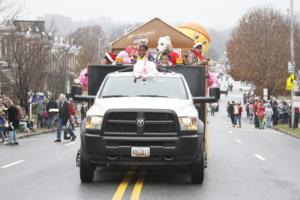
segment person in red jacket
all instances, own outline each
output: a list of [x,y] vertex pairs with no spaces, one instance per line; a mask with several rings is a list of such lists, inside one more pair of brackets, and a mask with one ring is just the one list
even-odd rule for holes
[[203,50],[205,43],[204,44],[199,42],[197,42],[193,47],[193,48],[190,52],[188,56],[187,64],[192,65],[208,64],[207,63],[207,62],[204,57],[203,54]]
[[258,106],[257,113],[257,114],[259,121],[259,125],[260,129],[264,129],[265,127],[265,109],[263,101],[261,101]]
[[242,105],[241,107],[241,102],[240,102],[237,104],[238,108],[238,113],[236,117],[237,117],[237,123],[239,124],[239,128],[241,128],[241,118],[243,110]]
[[74,105],[73,100],[74,99],[70,98],[70,123],[72,127],[73,131],[75,127],[75,106]]

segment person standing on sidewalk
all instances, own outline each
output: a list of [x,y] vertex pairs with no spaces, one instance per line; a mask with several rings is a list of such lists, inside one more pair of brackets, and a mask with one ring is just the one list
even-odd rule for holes
[[232,123],[232,127],[235,127],[235,119],[234,110],[234,106],[235,102],[233,100],[232,103],[231,102],[228,109],[230,117]]
[[270,105],[267,105],[267,107],[265,111],[266,125],[267,128],[271,128],[272,126],[272,121],[273,111]]
[[215,101],[214,103],[210,103],[209,106],[211,110],[211,116],[214,116],[217,105],[217,104]]
[[250,102],[249,105],[249,119],[250,123],[253,123],[253,117],[254,113],[253,102]]
[[261,101],[258,107],[257,114],[259,121],[259,127],[260,129],[264,129],[265,127],[265,110],[263,101]]
[[230,114],[229,110],[230,102],[227,102],[227,104],[226,108],[228,117],[230,118]]
[[36,111],[37,115],[37,128],[43,128],[44,126],[44,113],[46,109],[45,107],[44,100],[39,97],[41,96],[37,96],[37,107]]
[[239,105],[240,104],[236,103],[234,105],[234,127],[238,126],[237,125],[239,112]]
[[86,118],[87,106],[85,102],[82,102],[81,105],[80,109],[81,121],[82,121]]
[[276,126],[278,125],[279,118],[279,114],[278,103],[276,100],[273,105],[273,109],[272,107],[273,111],[273,116],[272,117],[273,125]]
[[4,143],[5,139],[4,130],[5,132],[5,125],[6,121],[4,116],[4,112],[2,108],[0,108],[0,136],[2,140],[2,143]]
[[[58,106],[59,110],[58,119],[57,132],[57,136],[56,140],[53,141],[56,142],[61,142],[61,131],[64,126],[66,126],[67,122],[70,118],[70,106],[68,102],[66,101],[65,96],[64,94],[60,94],[59,97],[59,101]],[[76,137],[72,129],[70,129],[71,141],[73,141],[77,138]]]
[[14,105],[12,100],[10,98],[7,102],[8,108],[8,116],[9,134],[9,140],[7,144],[10,145],[18,145],[19,143],[17,142],[16,131],[18,129],[19,125],[19,116],[17,107]]
[[52,129],[54,125],[54,123],[57,113],[58,107],[57,103],[54,98],[50,96],[51,99],[50,100],[47,105],[48,117],[48,129]]
[[76,115],[74,103],[72,98],[70,98],[70,123],[72,130],[75,130],[75,113]]
[[238,128],[241,128],[241,118],[243,110],[242,105],[241,107],[241,103],[240,101],[237,105],[238,109],[238,113],[236,117],[237,122],[235,123],[239,125]]
[[256,99],[253,105],[254,120],[255,129],[256,128],[260,128],[260,125],[258,115],[259,101],[257,100]]

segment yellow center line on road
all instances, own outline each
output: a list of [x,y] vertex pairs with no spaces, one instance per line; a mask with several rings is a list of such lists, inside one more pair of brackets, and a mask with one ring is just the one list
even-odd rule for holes
[[128,185],[132,177],[135,172],[135,169],[137,168],[133,168],[129,169],[129,170],[124,178],[118,187],[112,199],[113,200],[120,200],[122,199]]
[[145,170],[141,170],[143,171],[140,171],[138,180],[137,181],[135,184],[133,191],[131,195],[131,196],[130,200],[139,200],[143,185],[145,177],[145,176],[147,173],[147,171]]

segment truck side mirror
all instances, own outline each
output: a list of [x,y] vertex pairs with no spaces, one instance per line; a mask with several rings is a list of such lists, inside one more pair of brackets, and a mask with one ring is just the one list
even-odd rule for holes
[[209,95],[210,97],[214,97],[217,102],[220,98],[220,88],[219,87],[215,87],[213,88],[209,88]]
[[220,88],[216,88],[218,87],[214,88],[210,88],[209,91],[209,97],[193,97],[193,101],[195,104],[202,103],[210,103],[217,102],[220,98]]

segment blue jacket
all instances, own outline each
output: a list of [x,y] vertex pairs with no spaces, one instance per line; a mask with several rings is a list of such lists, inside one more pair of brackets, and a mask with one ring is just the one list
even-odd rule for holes
[[4,117],[2,116],[0,116],[0,125],[3,126],[4,125],[6,121]]

